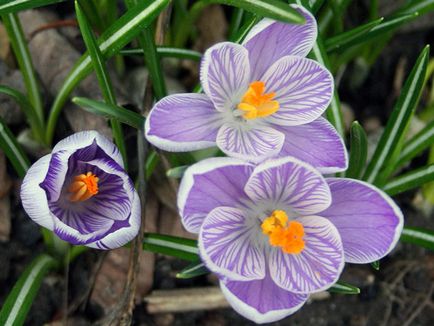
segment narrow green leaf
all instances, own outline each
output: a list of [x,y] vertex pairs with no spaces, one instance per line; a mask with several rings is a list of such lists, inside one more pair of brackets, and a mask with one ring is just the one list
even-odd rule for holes
[[158,164],[160,159],[158,154],[153,148],[147,157],[146,163],[145,166],[145,175],[147,180],[149,179],[154,171]]
[[[99,47],[105,59],[109,58],[116,54],[127,44],[141,31],[150,24],[154,19],[168,4],[170,0],[147,0],[141,2],[136,6],[129,10],[104,32],[98,40]],[[91,71],[92,63],[88,54],[84,54],[78,61],[67,77],[58,93],[51,109],[47,127],[46,140],[51,144],[58,117],[63,107],[69,96],[79,82],[87,76]]]
[[372,268],[373,268],[378,271],[379,269],[380,271],[380,261],[375,261],[371,263]]
[[191,261],[198,261],[199,259],[197,244],[196,240],[187,239],[183,238],[165,235],[148,233],[149,234],[145,234],[143,242],[143,249],[153,252],[175,257],[186,260]]
[[334,50],[341,49],[353,44],[359,39],[361,39],[376,26],[382,22],[384,18],[380,18],[362,25],[327,39],[324,42],[325,48],[328,53]]
[[188,279],[204,275],[210,273],[210,272],[201,261],[195,261],[197,262],[193,262],[176,275],[176,278],[183,279]]
[[261,19],[257,16],[252,16],[238,31],[238,32],[233,35],[229,40],[232,42],[237,43],[241,43],[245,38],[250,31],[260,20]]
[[[111,80],[108,72],[106,68],[103,56],[96,41],[95,36],[78,1],[76,0],[75,5],[76,14],[82,36],[91,59],[103,97],[106,103],[112,105],[116,105],[117,103]],[[125,143],[121,126],[118,120],[112,118],[110,121],[115,142],[122,156],[125,167],[127,170],[128,163]]]
[[39,141],[43,142],[44,138],[44,129],[39,120],[33,108],[31,103],[30,103],[25,95],[19,91],[8,86],[0,85],[0,93],[6,94],[14,99],[18,104],[24,113],[30,124],[34,137]]
[[338,281],[331,287],[326,291],[330,292],[344,294],[358,294],[360,293],[360,289],[348,283],[340,281]]
[[420,55],[409,76],[406,81],[404,86],[379,142],[377,147],[364,175],[364,180],[370,183],[375,183],[382,168],[395,165],[390,160],[396,158],[395,154],[398,147],[403,138],[404,133],[418,103],[422,92],[429,56],[429,46],[426,46]]
[[138,129],[144,124],[145,118],[139,114],[121,107],[90,99],[81,97],[76,97],[72,99],[72,102],[78,105],[87,111],[108,118],[117,120],[134,128]]
[[415,12],[419,12],[421,15],[424,14],[434,11],[434,0],[413,0],[411,1],[407,1],[407,4],[397,10],[396,15],[405,14],[410,14]]
[[20,178],[24,177],[27,171],[30,166],[30,162],[19,144],[16,139],[3,120],[0,117],[0,147],[6,155],[9,160],[14,168],[17,174]]
[[1,0],[0,3],[0,15],[8,14],[13,13],[24,10],[29,9],[35,8],[65,1],[67,0]]
[[242,9],[238,8],[234,8],[231,15],[230,25],[229,26],[228,39],[234,38],[240,28],[242,23],[245,11]]
[[44,115],[42,101],[39,87],[30,54],[20,21],[16,14],[7,14],[2,16],[3,22],[8,34],[12,47],[25,83],[29,101],[32,105],[32,109],[37,117],[41,125],[44,125]]
[[173,168],[169,169],[166,173],[166,176],[170,178],[182,178],[182,177],[189,166],[190,165],[182,165],[184,166],[180,166]]
[[[160,58],[164,58],[164,57],[184,59],[196,61],[200,61],[202,57],[202,53],[197,51],[179,48],[167,47],[157,47],[156,50]],[[131,49],[120,50],[120,54],[125,55],[144,55],[144,50],[140,48],[135,48]]]
[[394,179],[386,184],[382,189],[390,195],[395,195],[406,191],[412,189],[417,188],[428,182],[434,181],[434,164],[432,164],[404,174]]
[[407,243],[415,244],[430,250],[434,250],[434,231],[421,228],[413,227],[404,227],[401,236],[400,240]]
[[9,326],[14,326],[23,325],[28,312],[39,289],[43,279],[46,274],[58,266],[57,262],[50,256],[44,254],[39,256],[25,269],[9,294],[0,312],[0,325]]
[[350,147],[349,164],[348,168],[346,172],[346,177],[350,178],[359,179],[361,176],[365,167],[367,155],[367,139],[366,134],[362,126],[358,122],[357,120],[352,123],[350,134]]
[[399,156],[396,166],[397,167],[401,166],[410,161],[415,157],[422,153],[422,152],[430,147],[434,142],[434,121],[432,121],[409,141],[405,144]]

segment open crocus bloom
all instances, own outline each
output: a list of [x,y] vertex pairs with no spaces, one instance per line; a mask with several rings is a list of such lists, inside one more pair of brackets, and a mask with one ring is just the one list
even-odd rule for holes
[[21,189],[21,197],[23,206],[27,213],[35,222],[52,231],[60,238],[75,245],[85,245],[93,248],[104,249],[111,249],[123,246],[138,234],[140,223],[140,200],[131,180],[123,168],[123,160],[116,146],[110,141],[95,131],[86,131],[77,133],[61,141],[56,145],[51,153],[38,160],[28,171],[24,179]]
[[223,293],[234,309],[247,318],[259,323],[276,321],[295,312],[306,302],[309,294],[327,289],[337,281],[345,263],[370,263],[383,257],[393,249],[402,231],[403,219],[401,211],[388,196],[378,189],[361,181],[342,178],[325,178],[311,166],[291,157],[265,161],[257,166],[231,158],[217,158],[201,161],[187,170],[180,187],[178,198],[178,205],[183,224],[188,231],[199,234],[199,248],[201,257],[207,267],[218,275]]
[[342,141],[331,124],[321,117],[331,101],[334,87],[332,75],[325,68],[316,62],[305,57],[310,51],[317,37],[317,28],[315,18],[303,8],[297,7],[307,20],[304,25],[286,24],[265,19],[252,29],[242,45],[226,42],[217,44],[207,50],[201,64],[201,83],[205,94],[192,93],[171,95],[163,99],[156,104],[148,117],[145,128],[146,137],[155,146],[168,151],[191,151],[216,146],[229,156],[257,163],[271,157],[282,157],[290,155],[309,163],[323,172],[328,173],[344,170],[347,165],[346,152]]

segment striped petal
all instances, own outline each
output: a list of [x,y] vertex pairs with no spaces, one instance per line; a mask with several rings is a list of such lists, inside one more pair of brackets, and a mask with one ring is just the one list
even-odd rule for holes
[[276,93],[274,100],[279,101],[279,108],[277,112],[267,117],[267,121],[277,125],[288,126],[302,125],[313,121],[322,115],[331,101],[334,88],[333,77],[330,72],[318,63],[310,59],[293,56],[286,56],[274,63],[265,74],[262,80],[266,86],[266,92],[272,92]]
[[275,322],[284,318],[294,313],[301,308],[308,298],[307,294],[295,294],[285,290],[277,286],[267,273],[265,278],[261,280],[245,281],[221,281],[220,286],[224,295],[233,308],[240,314],[246,318],[258,324]]
[[276,155],[279,153],[283,145],[284,139],[284,135],[280,132],[271,127],[265,126],[253,126],[243,123],[233,123],[225,123],[218,132],[217,137],[217,145],[226,155],[243,160],[257,163]]
[[202,60],[200,76],[202,85],[205,92],[210,98],[214,104],[217,110],[222,112],[232,110],[235,105],[238,104],[242,96],[248,88],[250,80],[250,68],[248,56],[248,52],[243,46],[233,43],[227,42],[223,42],[215,45],[206,51]]
[[284,253],[279,247],[274,247],[271,252],[269,260],[269,265],[272,279],[283,289],[296,293],[309,293],[323,291],[335,283],[338,279],[344,267],[344,256],[342,244],[338,231],[334,225],[326,219],[318,216],[309,216],[296,219],[303,225],[305,234],[304,239],[305,243],[305,247],[300,254],[290,254]]
[[249,50],[249,58],[252,71],[252,80],[261,80],[264,74],[273,63],[285,56],[292,55],[304,57],[309,53],[312,48],[317,37],[317,25],[314,17],[305,9],[299,6],[292,5],[304,16],[306,20],[305,24],[290,24],[278,22],[270,19],[264,19],[253,28],[246,37],[243,44]]
[[178,193],[178,207],[182,222],[184,226],[189,232],[198,233],[205,218],[214,208],[221,206],[242,207],[248,198],[244,191],[244,187],[254,167],[251,164],[232,158],[223,157],[221,158],[212,158],[203,160],[187,169],[182,179]]
[[265,276],[265,260],[263,248],[259,241],[260,237],[259,230],[256,220],[251,218],[242,210],[236,208],[226,207],[217,207],[207,216],[201,228],[199,239],[199,248],[201,257],[205,264],[210,270],[233,280],[248,280],[263,279]]
[[329,188],[325,180],[320,173],[310,166],[292,157],[288,157],[279,159],[266,161],[255,169],[249,179],[245,187],[245,191],[252,201],[256,203],[266,202],[273,203],[273,209],[280,208],[292,214],[307,215],[316,214],[329,207],[331,200],[331,196]]
[[214,107],[214,105],[206,95],[202,94],[177,94],[168,96],[158,102],[151,111],[145,123],[145,135],[148,141],[157,147],[164,150],[181,152],[197,150],[215,146],[215,142],[218,129],[223,123],[221,114]]
[[401,234],[403,226],[403,216],[400,210],[390,197],[376,187],[361,181],[357,180],[339,178],[329,178],[327,181],[330,187],[332,195],[332,203],[330,207],[320,214],[332,222],[338,230],[342,239],[345,256],[345,260],[350,263],[369,263],[380,259],[389,253],[395,246]]
[[342,139],[331,124],[325,119],[321,117],[308,124],[288,127],[280,126],[273,126],[285,135],[285,141],[281,151],[278,155],[279,157],[292,156],[311,165],[324,174],[333,173],[346,170],[348,164],[347,151]]

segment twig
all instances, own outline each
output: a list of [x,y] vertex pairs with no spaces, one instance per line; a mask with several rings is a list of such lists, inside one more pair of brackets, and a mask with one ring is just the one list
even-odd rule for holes
[[430,290],[428,292],[425,296],[423,302],[417,304],[416,307],[413,312],[410,316],[402,325],[405,326],[409,326],[412,324],[413,320],[417,318],[417,317],[428,304],[430,302],[432,294],[433,294],[434,290],[434,284],[431,284]]
[[55,29],[65,27],[78,27],[78,24],[76,19],[68,19],[66,20],[60,20],[45,24],[41,26],[40,26],[36,29],[29,35],[29,39],[31,39],[37,34],[43,31],[51,29]]

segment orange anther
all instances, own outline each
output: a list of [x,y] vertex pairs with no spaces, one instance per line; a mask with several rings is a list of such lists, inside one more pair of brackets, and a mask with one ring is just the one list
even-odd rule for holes
[[99,178],[90,172],[85,173],[87,174],[82,174],[74,177],[73,181],[69,187],[67,191],[71,193],[69,200],[73,202],[78,201],[84,201],[90,198],[98,193],[98,184]]
[[247,112],[242,116],[246,119],[253,119],[261,117],[265,117],[270,115],[276,112],[279,108],[279,102],[271,99],[275,98],[275,93],[264,93],[265,89],[265,83],[260,81],[256,81],[251,83],[247,91],[244,95],[241,101],[238,105],[237,108],[242,111]]

